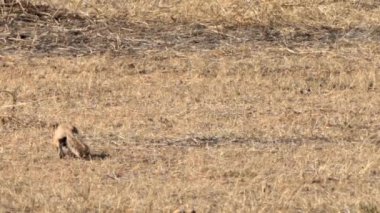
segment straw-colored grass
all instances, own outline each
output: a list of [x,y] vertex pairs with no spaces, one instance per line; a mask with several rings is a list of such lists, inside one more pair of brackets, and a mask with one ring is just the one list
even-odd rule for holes
[[[284,1],[229,1],[225,0],[201,1],[123,1],[119,0],[103,1],[34,1],[33,5],[5,0],[0,15],[0,88],[0,212],[172,212],[176,210],[209,212],[380,212],[380,36],[379,32],[380,6],[376,1]],[[50,143],[52,136],[51,124],[57,122],[71,122],[77,126],[94,153],[107,153],[111,156],[103,160],[60,159]]]

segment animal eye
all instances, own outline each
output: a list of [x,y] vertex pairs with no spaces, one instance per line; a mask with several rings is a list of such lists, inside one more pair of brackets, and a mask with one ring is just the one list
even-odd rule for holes
[[62,146],[67,146],[67,139],[68,138],[65,137],[61,138],[58,140],[61,147]]

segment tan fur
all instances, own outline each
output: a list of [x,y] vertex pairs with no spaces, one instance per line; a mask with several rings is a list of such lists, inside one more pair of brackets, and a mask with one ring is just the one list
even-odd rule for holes
[[90,150],[88,146],[84,142],[80,140],[78,131],[76,127],[70,124],[60,124],[54,126],[55,130],[52,143],[57,149],[60,158],[67,156],[82,158],[88,159],[90,156]]

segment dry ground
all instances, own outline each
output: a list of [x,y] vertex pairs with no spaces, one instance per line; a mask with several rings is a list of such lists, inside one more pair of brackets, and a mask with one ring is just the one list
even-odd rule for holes
[[[171,212],[177,209],[192,209],[201,212],[380,212],[380,7],[378,1],[281,0],[273,1],[236,0],[202,1],[139,1],[103,0],[73,1],[36,1],[32,4],[21,1],[4,0],[0,7],[0,212]],[[72,159],[60,160],[50,144],[52,134],[51,123],[63,121],[74,122],[96,154],[106,152],[111,156],[103,160],[84,161]]]

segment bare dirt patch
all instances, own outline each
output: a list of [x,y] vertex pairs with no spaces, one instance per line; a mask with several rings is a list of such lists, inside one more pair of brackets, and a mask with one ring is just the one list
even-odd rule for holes
[[127,17],[103,18],[71,12],[66,9],[57,8],[47,5],[39,5],[24,1],[7,0],[1,6],[2,12],[0,24],[3,25],[0,42],[2,43],[0,53],[5,54],[29,53],[29,55],[39,56],[48,55],[82,56],[92,54],[112,53],[117,54],[134,54],[148,51],[162,51],[168,49],[179,51],[190,51],[211,50],[228,45],[234,46],[243,44],[247,46],[262,45],[282,45],[292,48],[300,46],[329,46],[340,40],[361,40],[380,41],[379,27],[368,28],[355,26],[347,28],[324,26],[317,27],[301,25],[276,26],[255,24],[251,25],[232,25],[220,23],[179,23],[174,20],[170,23],[148,21],[140,22],[132,21]]

